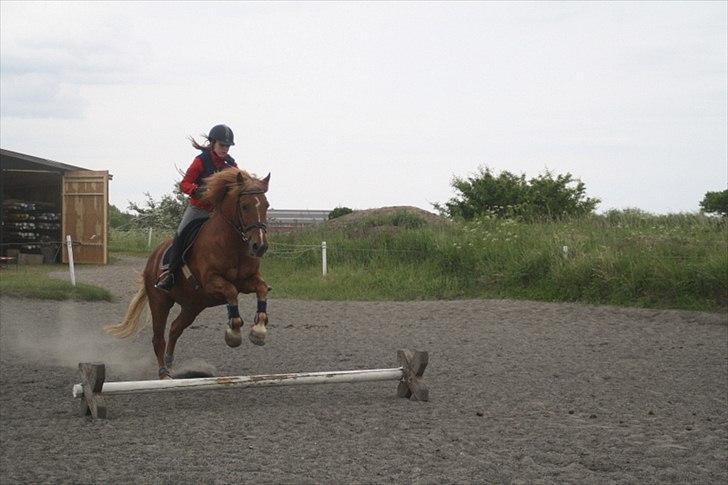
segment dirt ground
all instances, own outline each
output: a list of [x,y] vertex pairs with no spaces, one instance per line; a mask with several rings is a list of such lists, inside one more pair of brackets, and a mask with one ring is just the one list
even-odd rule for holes
[[[430,403],[413,402],[395,397],[396,382],[389,382],[107,397],[109,420],[95,422],[77,415],[78,402],[70,396],[80,361],[104,361],[107,365],[107,381],[156,378],[149,327],[130,340],[117,340],[103,333],[101,325],[121,320],[144,260],[128,257],[108,267],[79,269],[77,280],[108,287],[119,299],[112,303],[53,302],[0,297],[0,483],[692,483],[728,483],[728,323],[725,315],[501,300],[400,302],[331,302],[270,299],[268,344],[258,348],[247,342],[234,350],[223,344],[224,307],[207,309],[181,338],[177,350],[178,364],[208,363],[221,375],[395,367],[397,348],[429,350],[431,361],[424,375],[430,389]],[[242,296],[241,311],[248,327],[255,311],[253,296]]]

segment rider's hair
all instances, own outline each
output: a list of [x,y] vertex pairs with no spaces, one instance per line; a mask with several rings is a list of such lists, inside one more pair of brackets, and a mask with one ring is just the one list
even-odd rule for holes
[[200,145],[192,136],[188,137],[191,142],[193,147],[198,150],[205,151],[211,151],[213,148],[214,144],[214,140],[209,139],[207,135],[200,135],[208,142],[204,145]]

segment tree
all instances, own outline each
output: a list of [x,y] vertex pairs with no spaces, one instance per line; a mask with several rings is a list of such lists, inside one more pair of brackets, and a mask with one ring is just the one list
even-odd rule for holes
[[433,206],[443,215],[453,218],[460,218],[468,220],[480,215],[490,215],[504,218],[515,217],[527,220],[542,219],[558,219],[563,217],[585,215],[593,212],[600,199],[586,197],[585,184],[568,173],[564,175],[555,175],[548,170],[536,177],[527,180],[525,174],[517,175],[505,170],[496,176],[489,167],[479,167],[478,172],[473,176],[466,178],[454,177],[451,185],[459,194],[442,205],[436,202]]
[[172,194],[167,194],[163,195],[159,202],[155,201],[148,192],[145,192],[146,199],[143,207],[133,202],[129,202],[128,209],[137,212],[138,214],[133,223],[138,228],[153,227],[164,229],[175,230],[178,226],[187,205],[187,197],[179,189],[178,185],[176,184]]
[[337,207],[331,211],[328,215],[328,220],[332,220],[333,219],[353,212],[353,210],[347,207]]
[[700,207],[703,212],[710,213],[717,213],[724,217],[728,217],[728,189],[718,192],[707,192],[700,203]]
[[131,224],[135,216],[126,212],[120,211],[116,206],[109,204],[108,212],[109,222],[109,226],[112,228],[116,228],[125,227]]

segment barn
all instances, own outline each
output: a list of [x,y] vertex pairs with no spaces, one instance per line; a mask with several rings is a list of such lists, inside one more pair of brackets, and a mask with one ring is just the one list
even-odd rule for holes
[[68,256],[65,244],[66,236],[70,235],[74,243],[74,261],[81,263],[106,264],[108,260],[108,181],[112,178],[107,171],[95,171],[5,149],[0,149],[0,254],[4,256],[15,256],[22,262],[68,262]]

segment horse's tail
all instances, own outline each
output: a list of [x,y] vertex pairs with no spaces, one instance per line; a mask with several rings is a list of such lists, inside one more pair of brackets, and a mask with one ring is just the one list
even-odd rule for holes
[[142,328],[142,320],[140,317],[148,300],[148,296],[144,285],[142,285],[131,301],[123,321],[118,324],[105,326],[104,329],[106,332],[119,338],[125,338],[135,334]]

